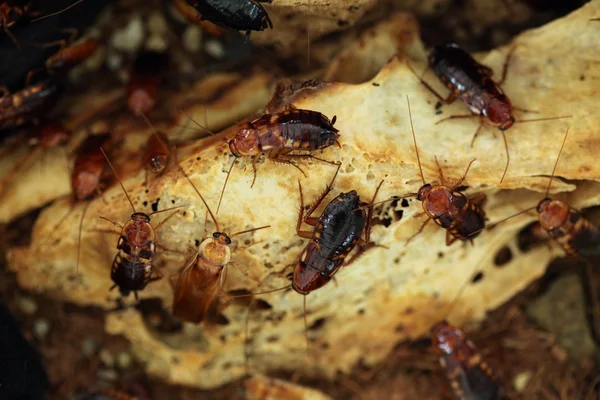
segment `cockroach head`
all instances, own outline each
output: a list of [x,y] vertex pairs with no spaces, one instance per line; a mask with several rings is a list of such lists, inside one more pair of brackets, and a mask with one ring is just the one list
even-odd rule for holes
[[537,207],[539,221],[542,228],[548,231],[558,228],[563,225],[568,218],[570,213],[569,206],[564,202],[557,200],[545,199],[541,200]]
[[131,220],[136,221],[140,221],[149,223],[151,221],[149,216],[148,215],[144,213],[137,212],[131,215]]
[[465,335],[461,330],[451,325],[445,321],[435,323],[431,330],[432,342],[434,352],[438,354],[452,354],[459,344],[465,341]]
[[427,197],[427,196],[431,189],[432,185],[428,183],[429,184],[424,184],[419,190],[417,194],[417,200],[422,201],[423,198]]
[[508,97],[504,93],[491,98],[488,103],[487,107],[484,114],[487,119],[489,124],[493,126],[497,126],[500,130],[505,130],[510,128],[515,123],[515,119],[512,113],[512,105]]
[[224,232],[214,232],[213,235],[214,238],[225,243],[227,245],[231,244],[231,240],[229,236]]
[[548,204],[553,200],[550,198],[546,197],[539,202],[536,208],[536,209],[538,213],[541,213],[547,208]]
[[239,157],[247,155],[256,155],[261,152],[260,145],[259,136],[255,129],[250,126],[245,125],[248,127],[242,127],[237,133],[234,139],[230,140],[229,145],[230,150],[234,157]]

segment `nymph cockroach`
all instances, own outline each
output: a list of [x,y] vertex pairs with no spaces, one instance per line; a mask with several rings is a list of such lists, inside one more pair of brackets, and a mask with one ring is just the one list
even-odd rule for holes
[[500,398],[502,390],[492,370],[482,358],[478,350],[472,342],[467,339],[464,332],[444,321],[435,324],[431,330],[433,352],[439,357],[439,361],[451,385],[453,391],[458,400],[494,400]]
[[187,0],[188,4],[195,8],[198,12],[197,19],[201,20],[206,19],[221,27],[233,29],[241,31],[246,31],[245,39],[246,43],[250,37],[251,31],[262,31],[268,28],[273,29],[273,25],[266,11],[259,2],[271,3],[273,0]]
[[425,181],[420,160],[412,118],[410,103],[407,96],[409,115],[419,170],[423,183],[416,196],[422,203],[424,211],[428,218],[414,235],[408,239],[407,243],[420,233],[431,220],[435,221],[438,225],[447,230],[446,244],[451,245],[455,240],[470,241],[479,235],[485,224],[485,213],[482,207],[486,199],[486,195],[482,193],[468,199],[464,194],[457,190],[463,182],[474,160],[470,162],[463,176],[451,187],[444,185],[444,179],[442,170],[437,161],[441,182],[437,185],[430,184]]
[[546,191],[545,196],[536,206],[529,208],[495,223],[487,227],[490,229],[507,220],[514,217],[530,211],[535,208],[538,214],[539,224],[549,237],[558,243],[566,254],[569,256],[591,261],[600,259],[600,230],[588,220],[577,210],[571,207],[565,202],[558,200],[554,200],[549,197],[549,192],[556,170],[560,157],[568,136],[568,129],[567,129],[552,172]]
[[449,119],[480,117],[480,123],[473,137],[471,144],[472,147],[483,124],[500,129],[502,133],[507,160],[500,182],[502,183],[507,172],[510,159],[507,140],[504,131],[516,123],[551,120],[571,117],[567,116],[516,121],[512,110],[529,111],[513,106],[510,100],[502,90],[501,86],[507,75],[509,62],[516,47],[511,48],[507,56],[503,68],[501,79],[496,83],[492,78],[493,72],[491,68],[479,63],[468,53],[454,43],[447,43],[433,48],[429,56],[429,66],[447,88],[451,91],[447,98],[443,98],[430,86],[420,78],[422,84],[432,92],[441,102],[449,104],[459,98],[470,108],[472,114],[464,115],[454,115],[440,120],[436,124]]
[[[231,259],[232,252],[230,248],[232,237],[270,227],[270,225],[252,229],[245,230],[229,235],[225,232],[221,231],[217,220],[201,194],[182,167],[181,171],[192,186],[204,204],[215,225],[216,230],[211,237],[205,237],[194,254],[188,261],[174,283],[173,315],[185,321],[197,324],[205,319],[211,306],[223,287],[227,274],[227,268],[232,264]],[[237,252],[246,247],[232,251]]]
[[147,113],[155,106],[157,99],[157,92],[163,78],[164,72],[168,65],[168,57],[166,54],[152,51],[146,51],[139,54],[135,59],[132,72],[131,77],[127,85],[127,105],[130,111],[136,116]]
[[117,243],[118,252],[113,261],[111,272],[111,278],[114,282],[113,288],[118,287],[122,295],[127,296],[132,290],[137,300],[137,292],[142,290],[150,283],[162,278],[162,273],[156,268],[152,264],[156,246],[155,239],[157,230],[169,219],[178,212],[176,211],[170,215],[155,227],[151,226],[150,219],[152,215],[181,208],[181,206],[173,207],[148,214],[137,212],[133,203],[110,161],[102,148],[101,151],[123,190],[133,210],[130,221],[123,225],[103,217],[100,217],[112,223],[121,229],[120,236]]
[[59,88],[55,83],[49,80],[45,80],[32,85],[12,94],[4,87],[0,87],[0,118],[0,130],[19,127],[26,124],[37,121],[44,116],[47,111],[54,105],[59,93]]

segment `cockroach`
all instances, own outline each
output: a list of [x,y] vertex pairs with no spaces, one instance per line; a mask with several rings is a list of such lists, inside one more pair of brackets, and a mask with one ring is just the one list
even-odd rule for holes
[[146,170],[158,175],[164,172],[169,162],[169,151],[164,148],[163,143],[168,144],[169,141],[165,133],[161,131],[158,131],[149,136],[147,143],[146,154],[145,153],[144,163]]
[[7,183],[13,178],[16,173],[38,154],[40,150],[58,147],[66,143],[70,138],[70,132],[66,130],[62,123],[55,121],[46,121],[35,129],[35,134],[27,139],[27,143],[31,146],[35,146],[35,148],[22,158],[0,179],[0,192],[5,188]]
[[[229,235],[225,232],[221,231],[217,220],[200,192],[182,168],[181,171],[200,198],[204,204],[215,225],[216,230],[211,237],[205,237],[194,254],[186,263],[173,286],[174,296],[172,309],[173,315],[182,320],[196,324],[202,322],[206,317],[212,304],[223,287],[227,274],[228,267],[232,264],[231,259],[232,252],[230,248],[232,237],[271,227],[268,225],[242,231]],[[237,252],[248,246],[232,251]]]
[[146,51],[139,54],[134,62],[132,74],[127,86],[127,105],[129,109],[134,115],[139,116],[140,114],[149,112],[156,105],[158,87],[161,83],[164,71],[168,64],[168,56],[163,53],[151,51]]
[[566,116],[525,120],[516,120],[512,110],[529,111],[513,106],[507,95],[502,91],[501,87],[507,76],[509,62],[516,47],[511,48],[505,60],[501,78],[497,83],[492,78],[493,72],[491,68],[479,63],[467,52],[454,43],[447,43],[442,45],[433,47],[428,58],[429,66],[438,77],[441,82],[451,91],[448,97],[444,98],[422,79],[419,76],[420,82],[443,103],[450,104],[459,98],[468,106],[472,114],[464,115],[454,115],[435,122],[438,124],[446,120],[461,118],[480,118],[480,123],[472,139],[471,146],[473,146],[483,124],[500,129],[503,137],[507,161],[500,182],[502,184],[508,169],[510,158],[506,136],[504,132],[516,123],[553,120],[571,117]]
[[59,93],[59,88],[55,83],[49,80],[45,80],[29,86],[17,92],[10,94],[6,88],[0,87],[0,93],[4,94],[0,98],[0,130],[19,127],[38,120],[54,105]]
[[151,216],[156,214],[181,208],[182,206],[168,208],[148,214],[137,212],[134,205],[116,171],[101,147],[102,153],[118,181],[133,210],[130,220],[124,225],[106,218],[102,217],[121,229],[117,245],[118,252],[114,258],[111,270],[111,278],[114,283],[111,290],[117,286],[123,296],[128,296],[132,290],[137,301],[138,297],[137,292],[142,290],[150,283],[162,279],[162,273],[156,268],[152,264],[156,246],[155,239],[157,230],[169,219],[177,213],[176,211],[163,220],[155,228],[151,224]]
[[202,20],[206,19],[214,23],[215,25],[240,31],[246,31],[244,39],[247,43],[250,38],[251,31],[263,31],[268,28],[273,29],[273,24],[266,11],[260,3],[271,3],[273,0],[187,0],[188,4],[195,8],[198,12],[197,19]]
[[202,21],[197,18],[198,12],[191,6],[190,6],[186,0],[172,0],[172,3],[181,15],[194,25],[198,25],[202,30],[214,36],[221,37],[225,31],[225,30],[219,27],[213,23],[207,20]]
[[20,45],[15,36],[11,33],[9,29],[24,16],[32,16],[39,15],[39,12],[31,10],[33,1],[23,1],[19,5],[14,2],[4,1],[0,1],[0,27],[13,42],[20,52]]
[[432,344],[432,352],[437,356],[446,376],[455,395],[458,400],[495,400],[500,398],[504,393],[493,371],[483,359],[474,344],[468,339],[463,331],[447,322],[446,318],[450,315],[462,294],[472,281],[475,271],[479,268],[478,264],[473,264],[473,268],[467,279],[458,291],[447,312],[446,317],[433,325],[430,332]]
[[29,71],[26,77],[26,87],[31,82],[34,75],[40,72],[44,71],[51,76],[66,72],[78,65],[94,54],[99,46],[97,41],[92,39],[88,39],[79,43],[68,45],[68,43],[72,43],[75,39],[77,32],[76,30],[68,30],[71,32],[71,38],[68,40],[61,40],[54,42],[44,44],[43,47],[60,46],[60,50],[49,57],[44,64],[44,68],[40,68]]
[[[353,190],[346,193],[341,193],[326,205],[319,218],[311,216],[333,188],[333,184],[341,166],[340,162],[334,177],[320,197],[305,211],[302,187],[299,180],[300,205],[299,214],[296,226],[297,235],[310,240],[301,253],[294,269],[291,287],[295,292],[303,295],[305,328],[308,333],[308,326],[306,318],[306,295],[324,286],[333,279],[338,270],[343,266],[348,266],[367,251],[377,246],[384,247],[370,241],[372,214],[372,206],[383,181],[378,186],[370,203],[362,202],[357,192]],[[290,285],[282,288],[251,294],[258,295],[288,289]],[[312,231],[302,230],[302,222],[313,227]],[[348,255],[358,245],[358,252],[347,260]],[[232,297],[243,297],[248,295],[234,296]]]
[[550,177],[546,190],[545,197],[535,206],[503,219],[489,226],[488,230],[503,222],[514,217],[530,211],[536,209],[540,226],[548,235],[553,240],[559,244],[567,256],[573,257],[585,260],[592,261],[600,259],[600,229],[592,223],[581,214],[581,212],[571,207],[565,202],[558,200],[554,200],[548,196],[560,157],[568,136],[568,129],[567,129]]
[[442,170],[436,158],[441,180],[440,184],[433,185],[425,181],[420,160],[409,101],[407,95],[408,110],[419,170],[423,183],[416,196],[418,200],[422,202],[423,209],[428,218],[414,235],[408,239],[407,244],[424,229],[427,224],[432,220],[447,231],[445,244],[450,245],[456,240],[471,241],[480,234],[485,225],[485,213],[482,207],[486,200],[486,195],[481,193],[469,198],[457,190],[464,181],[474,160],[469,163],[463,176],[451,187],[444,184],[444,178]]
[[444,321],[435,324],[431,330],[433,352],[439,357],[439,361],[450,383],[455,396],[460,400],[494,400],[500,398],[503,389],[498,382],[492,370],[482,358],[478,350],[472,342],[467,339],[464,332]]
[[[309,152],[324,149],[338,142],[339,130],[334,127],[336,116],[331,119],[317,111],[298,109],[289,104],[283,112],[272,114],[266,114],[255,120],[243,124],[237,132],[234,138],[229,141],[229,148],[233,157],[251,156],[255,157],[261,154],[266,153],[268,159],[280,163],[291,165],[298,169],[302,174],[306,175],[302,169],[291,159],[295,157],[314,159],[331,164],[337,165],[337,163],[325,160],[306,153],[302,154],[294,153],[299,150]],[[253,166],[254,176],[251,187],[255,184],[256,176],[256,159],[253,159]],[[228,177],[235,163],[235,159],[230,166]]]

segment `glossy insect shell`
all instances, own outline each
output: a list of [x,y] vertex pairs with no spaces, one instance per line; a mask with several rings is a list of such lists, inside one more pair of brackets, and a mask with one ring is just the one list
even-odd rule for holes
[[333,127],[333,122],[320,112],[290,108],[280,113],[274,114],[267,114],[251,122],[244,124],[237,133],[234,139],[229,142],[230,150],[235,157],[256,155],[266,151],[295,150],[313,151],[325,148],[334,144],[339,137],[339,130]]
[[100,148],[106,144],[111,136],[107,134],[89,136],[79,147],[76,152],[76,158],[72,176],[72,190],[76,201],[81,201],[89,199],[97,193],[106,164],[105,160]]
[[215,232],[212,237],[204,240],[200,245],[196,257],[181,273],[174,288],[173,308],[173,315],[182,320],[193,323],[200,323],[205,319],[209,309],[218,291],[224,267],[230,262],[231,254],[229,246],[231,240],[225,233]]
[[479,63],[467,52],[454,43],[445,43],[447,44],[433,47],[429,57],[429,64],[442,83],[451,91],[453,95],[458,97],[467,104],[472,112],[483,117],[486,124],[504,130],[509,128],[514,124],[515,119],[512,113],[512,105],[509,98],[505,95],[501,89],[491,78],[493,71],[489,68]]
[[162,53],[151,51],[146,51],[141,53],[137,56],[133,66],[132,76],[127,85],[127,104],[130,111],[135,114],[148,113],[155,106],[157,99],[158,87],[162,81],[162,76],[165,70],[168,66],[168,57]]
[[417,199],[422,201],[423,208],[427,215],[435,221],[438,225],[447,230],[454,238],[462,240],[469,240],[478,236],[485,225],[485,212],[476,204],[471,201],[463,194],[457,191],[452,191],[449,187],[442,185],[437,185],[425,184],[419,190]]
[[367,222],[367,215],[365,210],[357,209],[361,204],[357,192],[353,190],[347,193],[341,193],[328,204],[323,211],[314,230],[311,240],[302,252],[294,269],[292,287],[296,292],[305,295],[327,284],[343,264],[346,256],[351,252],[360,238]]
[[128,294],[129,291],[136,291],[144,289],[150,279],[152,259],[155,253],[155,232],[150,222],[149,216],[143,213],[134,213],[122,229],[117,245],[118,252],[113,262],[113,267],[111,271],[111,278],[116,283],[123,294]]
[[474,344],[469,341],[461,330],[443,321],[433,326],[431,333],[434,353],[439,356],[439,360],[451,384],[452,389],[459,400],[497,400],[501,394],[501,387],[495,378],[491,369],[481,358],[480,354]]
[[201,16],[219,26],[244,31],[262,31],[268,28],[272,28],[272,23],[265,9],[257,2],[250,0],[187,0],[188,3],[198,11]]
[[98,43],[95,40],[89,39],[81,43],[76,44],[61,50],[50,57],[46,60],[45,65],[48,71],[55,72],[68,70],[79,64],[95,53],[98,47]]
[[548,235],[560,245],[565,253],[572,257],[578,257],[592,261],[596,261],[600,260],[600,231],[596,225],[592,224],[589,220],[585,219],[581,213],[562,201],[547,198],[540,201],[537,208],[539,221],[542,228],[546,231]]

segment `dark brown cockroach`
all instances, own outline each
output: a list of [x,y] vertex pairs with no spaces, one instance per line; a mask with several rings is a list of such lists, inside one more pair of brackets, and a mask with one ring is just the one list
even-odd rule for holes
[[45,80],[29,86],[17,92],[10,94],[6,88],[0,87],[0,118],[0,130],[19,127],[29,123],[38,121],[54,105],[59,93],[59,89],[57,85],[49,80]]
[[[232,264],[231,259],[232,252],[230,248],[232,237],[270,227],[270,225],[238,232],[230,235],[220,230],[218,222],[200,192],[182,168],[181,171],[192,186],[204,204],[215,225],[216,230],[211,237],[205,237],[194,254],[186,263],[183,269],[173,284],[174,296],[172,309],[175,316],[181,320],[197,324],[205,319],[211,307],[224,285],[228,267]],[[245,246],[233,251],[234,253],[249,247]]]
[[449,381],[456,398],[460,400],[494,400],[499,399],[502,393],[502,388],[498,382],[492,370],[482,358],[478,350],[472,342],[467,339],[464,332],[444,321],[435,324],[431,330],[433,352],[439,357],[439,361]]
[[507,161],[500,182],[502,183],[507,172],[510,159],[507,140],[504,131],[516,123],[553,120],[571,117],[565,116],[516,121],[512,110],[529,111],[513,106],[510,100],[502,90],[501,85],[506,80],[509,62],[516,47],[510,50],[505,61],[500,81],[496,82],[492,79],[493,72],[491,68],[479,63],[467,52],[454,43],[446,43],[432,49],[429,58],[429,66],[442,82],[451,92],[446,99],[441,96],[420,77],[421,83],[437,97],[441,102],[449,104],[460,98],[469,108],[472,114],[464,115],[454,115],[435,122],[437,124],[449,119],[466,118],[480,118],[480,123],[472,139],[471,145],[472,147],[483,124],[500,129],[503,137]]
[[198,12],[191,6],[190,6],[186,0],[172,0],[172,3],[181,15],[194,25],[198,25],[202,30],[214,36],[220,37],[224,35],[225,30],[222,28],[207,20],[200,20],[197,18]]
[[[243,124],[237,132],[234,138],[229,141],[229,148],[233,157],[251,156],[254,175],[251,187],[255,184],[256,176],[256,157],[261,154],[266,153],[267,158],[273,161],[293,166],[306,176],[303,171],[291,158],[307,158],[314,159],[331,164],[338,165],[337,163],[322,159],[307,153],[298,154],[297,151],[309,152],[324,149],[338,142],[339,130],[334,127],[336,116],[330,121],[328,117],[317,111],[297,109],[293,105],[289,105],[284,111],[276,114],[266,114],[255,120]],[[234,164],[234,159],[228,173],[228,178]]]
[[156,246],[156,231],[169,219],[177,213],[176,211],[163,220],[155,228],[151,224],[150,216],[156,214],[181,208],[183,206],[173,207],[148,214],[137,212],[133,203],[110,161],[102,149],[102,153],[124,192],[133,210],[130,221],[123,225],[103,217],[100,217],[112,223],[121,229],[120,236],[117,243],[118,252],[113,261],[111,272],[111,278],[114,283],[111,290],[117,286],[123,296],[128,296],[132,290],[137,301],[138,297],[137,292],[142,290],[150,283],[162,278],[162,273],[156,268],[152,264]]
[[444,179],[441,167],[436,160],[440,174],[440,184],[434,185],[425,182],[419,155],[408,96],[407,97],[409,116],[420,174],[423,183],[416,196],[422,203],[424,211],[428,218],[414,235],[407,240],[407,244],[424,229],[427,224],[432,220],[441,227],[447,230],[446,239],[446,244],[450,245],[458,239],[464,241],[471,241],[480,234],[485,225],[485,213],[482,207],[486,199],[486,195],[482,193],[469,198],[456,189],[464,182],[471,165],[475,160],[471,161],[462,177],[451,187],[444,185]]
[[27,143],[35,148],[31,150],[22,158],[0,179],[0,194],[3,190],[19,170],[24,167],[42,151],[48,149],[58,147],[66,143],[70,137],[70,132],[66,130],[62,123],[55,121],[45,121],[34,131],[35,135],[28,138]]
[[198,11],[197,19],[202,20],[206,19],[218,26],[225,28],[234,29],[240,31],[246,31],[244,39],[247,43],[250,37],[251,31],[262,31],[268,28],[273,29],[273,25],[266,11],[259,2],[271,3],[273,0],[187,0],[187,3],[193,7]]
[[538,214],[539,223],[549,237],[559,244],[565,253],[569,256],[591,261],[596,261],[600,259],[600,232],[599,228],[586,219],[579,211],[571,207],[565,202],[558,200],[554,200],[549,197],[549,192],[552,182],[560,157],[568,136],[568,129],[567,129],[560,149],[546,190],[545,197],[535,206],[503,219],[489,226],[488,230],[503,222],[514,217],[530,211],[535,208]]
[[[300,209],[296,227],[297,235],[310,240],[301,253],[294,269],[291,288],[303,296],[305,330],[308,332],[306,316],[306,295],[324,286],[333,279],[338,270],[343,266],[348,266],[368,250],[378,246],[383,247],[370,241],[372,213],[372,206],[383,181],[378,186],[370,203],[362,202],[359,196],[355,190],[345,193],[341,193],[326,206],[319,217],[313,217],[312,215],[332,189],[334,181],[341,167],[340,163],[332,180],[323,193],[309,208],[305,215],[304,201],[300,181],[298,181],[300,197]],[[287,289],[291,286],[286,286],[282,288],[251,294],[256,295]],[[313,227],[312,231],[301,230],[303,222]],[[358,244],[358,252],[347,260],[347,256]],[[308,334],[306,333],[307,347],[308,351]],[[232,297],[243,297],[248,295],[234,296]]]
[[164,72],[168,65],[168,57],[166,54],[152,51],[146,51],[138,54],[134,62],[132,74],[127,86],[127,106],[132,113],[137,116],[147,113],[155,106],[157,99],[157,94],[158,88],[162,80]]

